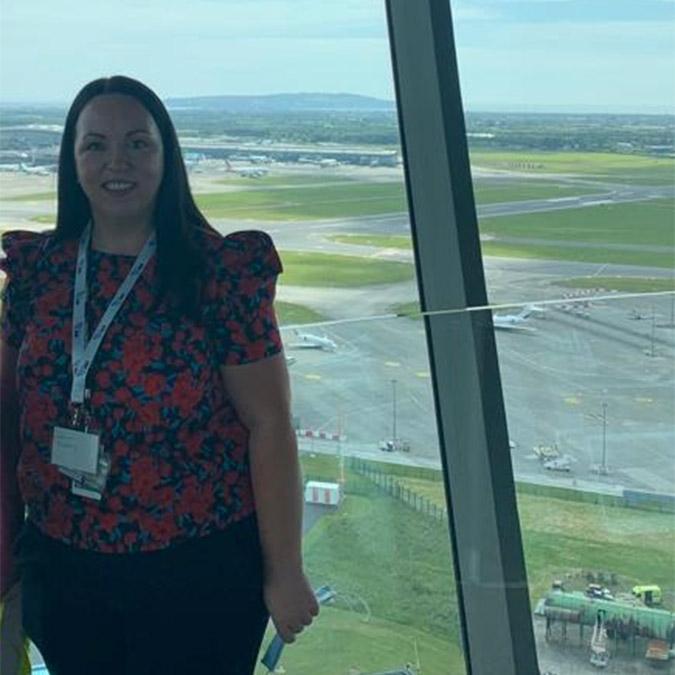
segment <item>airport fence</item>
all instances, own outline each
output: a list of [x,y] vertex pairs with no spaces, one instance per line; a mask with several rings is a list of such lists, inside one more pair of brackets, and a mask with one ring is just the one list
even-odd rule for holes
[[[675,514],[675,495],[635,490],[618,487],[615,494],[576,487],[559,486],[528,481],[516,481],[516,489],[518,493],[535,495],[569,501],[595,504],[610,507],[621,507]],[[427,469],[420,469],[399,465],[378,463],[349,456],[349,466],[357,473],[366,478],[387,493],[423,513],[440,520],[447,519],[447,510],[431,502],[428,498],[405,485],[405,478],[415,478],[441,480],[441,472]],[[404,482],[397,480],[398,477],[404,478]],[[379,467],[386,466],[386,471]]]
[[356,458],[349,457],[349,468],[367,479],[383,492],[396,499],[420,513],[439,522],[447,522],[447,509],[440,506],[426,497],[400,482],[393,474],[386,473],[375,467],[370,462]]
[[555,498],[563,500],[596,504],[606,506],[614,506],[667,513],[675,513],[675,495],[663,494],[620,488],[618,494],[610,494],[584,489],[569,487],[547,485],[526,481],[516,481],[516,492]]

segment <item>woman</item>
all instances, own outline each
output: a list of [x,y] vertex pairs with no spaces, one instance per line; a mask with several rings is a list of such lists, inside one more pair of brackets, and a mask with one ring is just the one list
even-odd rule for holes
[[[192,199],[174,128],[160,99],[140,82],[119,76],[86,84],[74,100],[65,123],[59,160],[57,225],[53,233],[12,232],[3,237],[7,283],[4,293],[2,331],[3,593],[21,575],[24,628],[44,656],[51,674],[251,673],[269,614],[282,638],[290,643],[319,610],[302,568],[300,471],[290,417],[288,377],[272,304],[280,263],[270,239],[262,232],[240,232],[223,238],[210,227]],[[13,554],[7,554],[23,519],[23,502],[28,514]]]

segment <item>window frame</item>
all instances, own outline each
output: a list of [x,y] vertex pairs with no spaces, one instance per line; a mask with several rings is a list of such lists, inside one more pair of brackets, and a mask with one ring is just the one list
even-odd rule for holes
[[491,312],[488,305],[472,182],[449,0],[385,0],[410,219],[421,305],[424,312],[452,311],[424,316],[440,447],[467,673],[478,675],[527,675],[539,673],[500,374]]

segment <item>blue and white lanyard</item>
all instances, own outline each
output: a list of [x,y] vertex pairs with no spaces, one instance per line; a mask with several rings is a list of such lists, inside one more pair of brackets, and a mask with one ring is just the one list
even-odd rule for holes
[[91,221],[86,227],[80,238],[75,279],[72,333],[72,356],[73,378],[70,400],[74,404],[83,404],[85,396],[86,376],[107,330],[138,279],[155,252],[157,247],[156,236],[154,231],[148,238],[124,281],[119,288],[106,310],[88,343],[86,341],[86,322],[85,311],[88,293],[86,278],[88,252],[92,230]]

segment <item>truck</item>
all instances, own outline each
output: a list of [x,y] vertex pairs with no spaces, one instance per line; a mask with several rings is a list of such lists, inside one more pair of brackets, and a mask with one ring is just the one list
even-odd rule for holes
[[646,606],[659,605],[662,603],[662,593],[661,589],[658,585],[650,584],[643,585],[637,585],[632,588],[632,595],[640,599]]
[[410,444],[406,441],[396,438],[398,439],[387,439],[380,441],[379,446],[380,451],[390,452],[401,451],[406,452],[410,452]]

